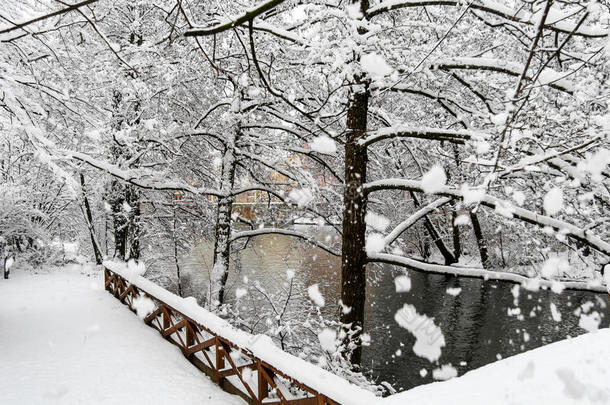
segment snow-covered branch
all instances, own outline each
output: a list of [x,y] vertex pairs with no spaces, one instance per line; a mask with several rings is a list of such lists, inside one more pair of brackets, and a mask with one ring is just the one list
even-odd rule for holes
[[21,23],[14,23],[14,26],[0,30],[0,35],[6,33],[19,29],[34,23],[39,22],[52,17],[64,14],[77,9],[84,6],[97,2],[99,0],[85,0],[80,2],[50,13],[37,17]]
[[85,153],[73,151],[65,151],[55,150],[52,154],[59,158],[79,161],[87,164],[92,167],[108,174],[118,179],[141,188],[160,191],[164,190],[181,191],[188,192],[197,195],[212,195],[221,197],[227,194],[217,190],[192,186],[180,180],[170,181],[161,180],[157,178],[152,174],[142,174],[142,170],[129,170],[120,168],[110,163],[100,160],[94,158]]
[[447,197],[443,197],[438,199],[423,207],[413,214],[408,218],[395,227],[384,239],[385,246],[387,246],[394,242],[398,237],[417,222],[418,220],[442,206],[450,202],[451,198]]
[[344,181],[343,177],[339,174],[337,170],[330,165],[326,160],[321,157],[319,152],[309,149],[298,147],[290,146],[286,148],[286,149],[292,152],[308,156],[312,160],[318,163],[336,179],[340,182]]
[[262,228],[254,230],[244,231],[235,233],[231,236],[230,241],[231,242],[241,238],[251,237],[259,235],[274,234],[278,234],[285,235],[302,239],[307,241],[313,245],[318,247],[335,256],[341,256],[341,252],[334,249],[320,242],[313,237],[299,232],[288,229],[278,228]]
[[[566,164],[571,167],[568,163],[558,158],[563,155],[572,153],[578,151],[596,143],[603,138],[600,136],[596,136],[580,144],[561,151],[552,150],[543,154],[528,156],[522,159],[516,164],[503,170],[504,171],[498,173],[498,177],[503,177],[517,171],[524,170],[526,167],[535,165],[540,163],[547,162],[558,167],[562,167]],[[585,178],[584,174],[578,177],[581,181]]]
[[[460,69],[469,70],[484,70],[504,73],[513,76],[520,76],[524,71],[524,66],[520,63],[491,58],[475,57],[453,57],[451,58],[439,59],[432,64],[432,68],[444,70]],[[537,78],[540,85],[547,85],[552,88],[572,94],[573,90],[573,84],[568,80],[563,77],[567,73],[561,73],[549,68],[547,68],[540,72]],[[529,72],[526,77],[531,80]]]
[[437,101],[440,105],[452,115],[457,116],[458,114],[448,104],[456,106],[461,110],[473,113],[473,111],[454,99],[450,98],[446,95],[439,92],[434,92],[427,89],[414,87],[406,84],[399,83],[389,86],[381,86],[377,84],[371,84],[371,90],[375,90],[388,91],[398,93],[404,93],[422,96],[429,99]]
[[[545,24],[544,28],[563,33],[570,33],[574,31],[575,35],[592,38],[602,38],[608,36],[608,31],[600,28],[584,26],[575,30],[575,23],[567,21],[570,16],[581,10],[573,9],[560,10],[553,8],[551,14],[553,18],[549,18]],[[534,25],[538,19],[538,15],[525,12],[525,11],[513,9],[493,0],[477,0],[468,5],[471,9],[485,12],[512,22],[528,25]],[[465,4],[460,0],[386,0],[368,9],[366,14],[369,19],[390,10],[397,10],[402,8],[436,6],[454,6],[459,7]]]
[[286,0],[269,0],[258,5],[233,18],[208,27],[194,28],[186,31],[184,35],[188,37],[205,36],[216,34],[227,30],[252,20],[258,16],[284,2]]
[[[281,201],[285,203],[295,205],[295,202],[286,196],[284,192],[261,184],[255,184],[251,185],[237,189],[235,189],[231,192],[231,196],[235,196],[253,191],[262,191],[267,193],[276,197]],[[322,218],[326,224],[333,227],[340,235],[341,231],[342,233],[341,228],[337,227],[329,217],[329,216],[323,214],[310,206],[305,206],[304,210]]]
[[384,253],[369,253],[367,259],[371,262],[379,262],[402,266],[417,271],[438,274],[472,278],[480,278],[486,280],[497,280],[510,282],[519,284],[529,289],[549,288],[555,291],[560,291],[564,289],[588,291],[605,293],[608,292],[607,286],[603,285],[600,281],[594,281],[586,282],[576,281],[550,280],[539,278],[532,278],[513,273],[488,270],[480,268],[470,268],[428,263],[402,256]]
[[248,152],[248,151],[240,149],[236,149],[236,155],[245,157],[253,160],[258,162],[264,166],[294,181],[297,181],[296,177],[288,171],[274,164],[274,162],[270,162],[265,159],[257,154]]
[[272,25],[265,21],[257,21],[256,24],[253,24],[253,29],[256,31],[260,31],[269,33],[279,38],[304,46],[308,46],[308,41],[292,32]]
[[376,142],[387,139],[396,138],[416,138],[439,141],[447,141],[462,144],[471,139],[486,139],[488,135],[480,132],[461,130],[449,130],[436,128],[416,127],[400,127],[388,127],[369,132],[367,136],[359,141],[360,146],[368,146]]
[[[549,216],[541,215],[526,209],[514,206],[508,201],[496,198],[487,194],[484,194],[477,197],[482,205],[492,208],[499,212],[503,215],[516,218],[542,227],[549,227],[562,234],[569,236],[586,244],[606,255],[610,256],[610,243],[604,241],[589,231],[571,224]],[[375,191],[395,189],[408,190],[420,192],[424,192],[424,188],[421,181],[402,179],[397,178],[395,179],[387,179],[371,182],[364,185],[365,192],[369,193]],[[466,191],[459,190],[455,188],[445,186],[439,188],[434,194],[456,198],[460,199],[464,199]]]

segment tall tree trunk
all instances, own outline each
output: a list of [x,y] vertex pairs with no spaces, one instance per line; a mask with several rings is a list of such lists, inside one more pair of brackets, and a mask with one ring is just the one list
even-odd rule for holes
[[[115,249],[114,256],[121,260],[140,259],[140,193],[135,186],[114,179],[111,184],[108,200],[111,206],[112,213]],[[121,129],[122,124],[126,122],[126,115],[132,108],[136,113],[139,109],[139,100],[132,106],[122,104],[123,98],[121,91],[115,90],[113,94],[113,117],[112,130],[118,133]],[[132,157],[128,145],[122,143],[115,137],[110,152],[116,164],[120,166]],[[139,116],[131,123],[127,122],[128,125],[138,124]]]
[[111,205],[112,209],[113,230],[115,250],[114,257],[118,258],[121,260],[127,260],[127,243],[128,223],[127,212],[125,212],[124,207],[125,202],[123,186],[118,180],[113,180],[112,191],[112,201]]
[[108,219],[106,215],[104,218],[104,231],[105,251],[105,255],[107,258],[109,254],[108,245],[109,245],[108,240],[109,240],[108,235],[109,232]]
[[15,258],[14,254],[10,253],[4,258],[3,263],[3,273],[4,279],[9,279],[10,274],[10,270],[14,262]]
[[175,207],[172,207],[173,218],[172,229],[172,237],[174,257],[175,265],[176,269],[177,281],[178,294],[181,298],[183,295],[181,277],[180,266],[178,256],[178,244],[177,227],[176,229],[177,222],[177,218],[176,214]]
[[98,265],[102,265],[103,257],[96,237],[94,228],[93,223],[93,218],[92,213],[86,191],[85,178],[83,174],[84,173],[80,173],[80,181],[83,200],[85,219],[86,219],[93,250],[97,266]]
[[[345,147],[345,180],[342,234],[341,302],[349,309],[341,312],[340,321],[351,329],[352,338],[356,343],[364,325],[364,314],[366,291],[366,259],[365,242],[367,198],[363,191],[363,185],[366,181],[367,155],[366,147],[359,146],[358,142],[366,133],[369,93],[367,84],[364,89],[351,94],[349,108],[347,114],[347,137]],[[349,356],[348,361],[355,365],[359,365],[361,361],[361,348],[359,343]]]
[[[209,302],[212,307],[220,305],[224,302],[225,287],[228,276],[230,256],[231,216],[232,212],[233,195],[219,197],[217,212],[215,236],[214,263],[211,274],[210,287],[211,288]],[[227,141],[222,164],[221,187],[221,191],[228,194],[232,192],[234,183],[236,160],[234,150],[236,142],[239,136],[239,123],[232,136]]]
[[141,215],[140,208],[140,193],[134,186],[121,184],[118,180],[115,180],[112,187],[110,200],[112,209],[115,250],[114,256],[125,261],[131,259],[138,260],[140,257],[140,240],[141,228],[140,219]]
[[126,188],[126,200],[131,208],[128,216],[129,220],[129,226],[127,235],[127,239],[129,248],[129,259],[139,260],[141,252],[140,248],[141,228],[140,192],[140,191],[133,186],[129,185]]
[[455,224],[458,214],[455,208],[455,204],[452,204],[451,221],[452,219],[452,233],[454,256],[456,262],[458,262],[461,255],[461,239],[459,227]]
[[[424,224],[430,236],[437,247],[441,253],[445,261],[445,264],[448,265],[456,262],[457,261],[445,245],[436,228],[427,215],[424,215]],[[415,207],[419,207],[420,205],[419,201],[416,195],[412,190],[410,193],[415,205]]]
[[[358,141],[364,137],[367,129],[368,107],[370,93],[368,80],[359,75],[355,75],[355,86],[349,97],[346,124],[347,129],[345,149],[345,179],[342,235],[341,300],[344,309],[340,313],[340,321],[348,328],[344,344],[356,343],[354,348],[348,347],[346,359],[356,366],[360,366],[362,354],[361,343],[359,339],[364,326],[364,313],[366,293],[366,262],[365,237],[366,227],[365,218],[367,207],[367,197],[364,191],[363,186],[366,181],[367,159],[367,150],[365,146],[359,145]],[[362,15],[366,15],[366,11],[369,7],[369,0],[351,0],[353,4],[359,4]],[[359,35],[365,35],[367,30],[361,26],[358,30]]]
[[471,211],[470,214],[471,223],[472,223],[475,236],[479,250],[482,266],[484,268],[488,269],[490,264],[489,262],[489,258],[487,244],[482,233],[481,227],[476,213]]
[[[459,227],[455,224],[458,214],[455,201],[452,201],[450,206],[452,210],[451,213],[451,220],[452,234],[455,262],[458,262],[461,255],[461,249],[460,232]],[[452,144],[452,147],[454,155],[454,159],[456,166],[456,174],[458,181],[461,179],[460,166],[459,150],[457,144]],[[464,129],[469,129],[463,121],[461,123]],[[451,173],[448,173],[448,180],[451,179]]]

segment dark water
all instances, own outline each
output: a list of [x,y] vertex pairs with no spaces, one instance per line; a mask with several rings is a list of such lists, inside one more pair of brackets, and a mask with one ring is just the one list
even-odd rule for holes
[[[368,279],[365,330],[371,337],[371,345],[363,349],[363,365],[377,382],[388,381],[398,392],[432,381],[432,370],[444,364],[450,364],[457,369],[459,375],[492,362],[559,340],[586,332],[578,326],[580,317],[574,313],[583,304],[588,314],[596,310],[602,318],[601,327],[609,327],[610,313],[608,294],[568,291],[558,294],[545,290],[533,292],[520,288],[517,302],[513,293],[515,285],[511,283],[449,277],[408,271],[413,286],[408,293],[396,293],[394,281],[395,276],[406,273],[404,269],[388,265],[370,265],[368,271]],[[340,283],[340,259],[287,236],[267,235],[254,238],[238,255],[230,274],[228,297],[233,297],[235,289],[244,286],[246,276],[249,286],[258,281],[268,294],[280,297],[287,292],[286,270],[294,271],[294,284],[289,309],[297,311],[308,298],[307,287],[317,282],[327,303],[323,310],[324,316],[333,317],[337,315]],[[414,354],[412,350],[415,338],[395,322],[394,315],[405,304],[413,305],[419,313],[430,317],[441,328],[446,344],[438,361],[433,363]],[[192,269],[207,267],[211,261],[211,247],[203,246],[189,264]],[[552,302],[561,315],[561,321],[554,320],[551,311]],[[462,288],[457,297],[447,293],[447,288]],[[508,314],[508,309],[519,308],[521,316]],[[321,232],[317,235],[323,240],[326,234]],[[426,377],[420,375],[421,370],[426,370]]]
[[[608,294],[596,294],[584,292],[568,291],[558,294],[545,290],[533,292],[520,288],[517,307],[512,293],[515,284],[410,272],[412,287],[409,293],[396,293],[392,273],[399,274],[405,270],[384,267],[379,270],[377,280],[369,288],[366,323],[372,338],[372,345],[363,351],[364,366],[374,371],[374,375],[389,382],[399,391],[432,381],[432,369],[444,364],[451,364],[457,369],[459,375],[492,362],[556,341],[587,332],[578,326],[580,317],[573,313],[583,304],[590,306],[588,314],[596,310],[602,317],[601,327],[609,327]],[[394,321],[394,314],[405,304],[411,304],[421,313],[433,318],[442,330],[446,344],[437,365],[415,355],[411,349],[415,341],[414,337]],[[561,316],[561,322],[554,321],[550,303],[554,303]],[[522,317],[508,314],[508,308],[520,308]],[[457,296],[448,295],[447,288],[462,288]],[[428,372],[426,378],[419,375],[422,368]],[[398,348],[402,352],[400,357],[395,354]]]

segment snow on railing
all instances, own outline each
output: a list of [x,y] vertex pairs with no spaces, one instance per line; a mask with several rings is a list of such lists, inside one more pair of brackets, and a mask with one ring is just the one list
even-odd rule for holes
[[139,315],[145,312],[144,322],[156,329],[169,341],[178,346],[189,361],[209,376],[226,391],[239,395],[251,404],[291,404],[295,405],[350,404],[371,404],[379,400],[374,394],[304,360],[289,354],[277,347],[268,336],[251,334],[233,327],[228,322],[199,306],[194,298],[182,298],[149,281],[123,263],[105,261],[104,266],[105,289]]

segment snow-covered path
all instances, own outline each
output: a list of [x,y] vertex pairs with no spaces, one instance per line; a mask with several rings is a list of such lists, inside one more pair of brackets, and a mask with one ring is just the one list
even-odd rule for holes
[[0,279],[0,404],[195,404],[218,405],[245,404],[240,398],[224,392],[185,359],[177,348],[166,341],[154,330],[148,327],[124,306],[103,289],[103,280],[97,271],[89,276],[81,273],[81,267],[75,266],[57,270],[50,274],[29,275],[16,270],[8,281]]

